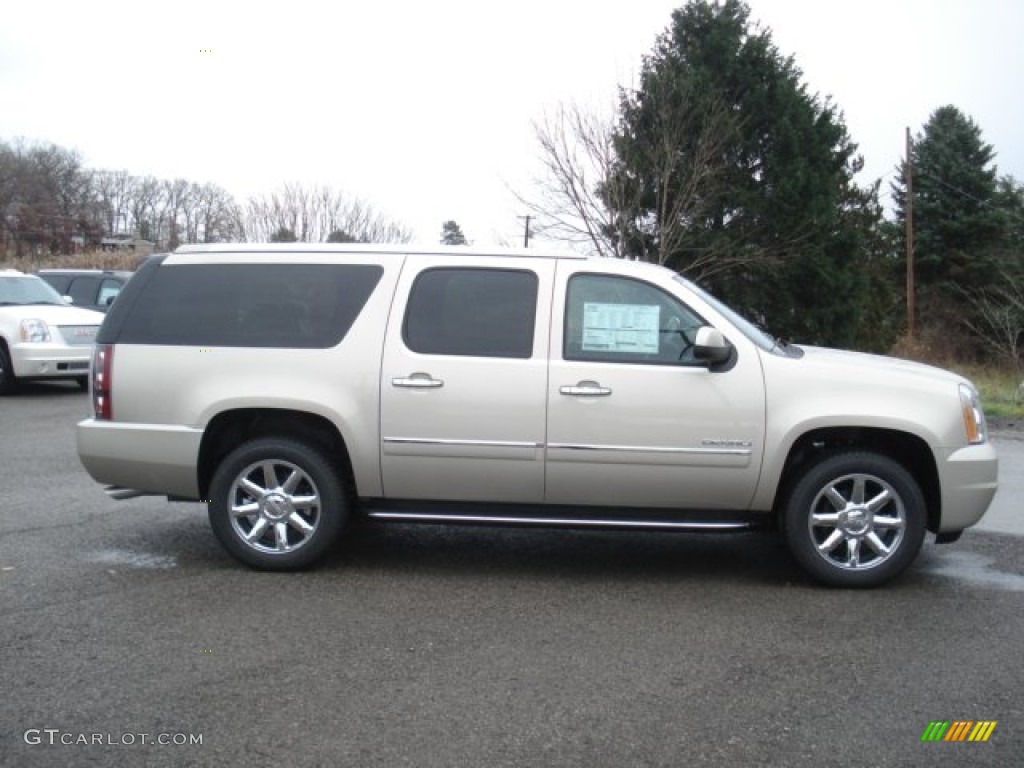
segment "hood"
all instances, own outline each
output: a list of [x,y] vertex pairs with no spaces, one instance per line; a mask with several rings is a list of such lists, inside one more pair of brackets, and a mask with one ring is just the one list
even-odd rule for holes
[[0,314],[17,322],[26,319],[39,319],[52,326],[72,325],[100,325],[104,319],[105,315],[96,311],[70,306],[32,304],[24,305],[4,306],[0,307]]
[[832,370],[842,370],[845,374],[870,380],[873,375],[884,375],[890,377],[896,375],[928,380],[932,382],[969,383],[964,377],[947,370],[924,364],[898,358],[827,348],[801,345],[800,349],[805,353],[803,360],[812,365],[820,365]]

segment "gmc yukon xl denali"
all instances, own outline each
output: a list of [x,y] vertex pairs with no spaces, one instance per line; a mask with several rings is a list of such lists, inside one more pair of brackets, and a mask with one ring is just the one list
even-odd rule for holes
[[77,425],[78,452],[86,469],[115,499],[150,494],[206,503],[213,532],[231,555],[252,567],[279,570],[307,567],[321,558],[356,514],[384,521],[596,527],[627,530],[727,531],[763,526],[781,531],[796,561],[815,579],[835,586],[874,586],[893,578],[913,561],[928,530],[947,543],[981,518],[996,491],[997,462],[974,386],[951,372],[889,358],[786,344],[772,338],[692,283],[661,267],[635,262],[520,251],[360,246],[218,244],[188,247],[148,260],[130,281],[100,328],[91,369],[92,416]]

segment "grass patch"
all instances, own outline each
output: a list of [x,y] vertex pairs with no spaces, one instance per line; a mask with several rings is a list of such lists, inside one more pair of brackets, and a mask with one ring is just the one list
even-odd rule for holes
[[965,366],[957,370],[973,382],[981,394],[982,404],[987,417],[992,419],[1024,422],[1024,376],[1019,369],[1004,368],[989,366]]
[[7,268],[14,269],[27,273],[46,268],[77,269],[101,269],[134,271],[148,254],[125,252],[110,252],[96,251],[70,255],[47,255],[39,256],[29,255],[21,258],[0,254],[0,269]]

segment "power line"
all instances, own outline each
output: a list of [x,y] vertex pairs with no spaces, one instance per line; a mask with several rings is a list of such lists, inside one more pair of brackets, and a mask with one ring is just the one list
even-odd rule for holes
[[947,182],[935,174],[922,170],[918,172],[918,176],[925,176],[931,179],[950,190],[979,204],[1004,213],[1020,221],[1024,221],[1024,217],[1005,207],[1000,206],[990,200],[983,199],[969,193]]

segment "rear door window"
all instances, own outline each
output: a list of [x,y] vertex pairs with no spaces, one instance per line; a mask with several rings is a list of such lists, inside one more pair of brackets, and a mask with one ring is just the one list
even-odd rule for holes
[[404,343],[412,351],[424,354],[528,359],[532,354],[538,287],[538,279],[536,273],[526,270],[471,268],[437,268],[425,270],[418,276],[410,292],[403,330]]

